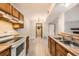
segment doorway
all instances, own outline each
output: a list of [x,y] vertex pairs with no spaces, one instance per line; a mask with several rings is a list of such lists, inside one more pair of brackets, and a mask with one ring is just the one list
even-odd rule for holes
[[36,37],[41,37],[42,38],[43,31],[42,30],[42,23],[36,23]]
[[55,36],[56,34],[56,28],[55,24],[49,24],[49,29],[48,27],[49,31],[48,29],[49,32],[49,35]]

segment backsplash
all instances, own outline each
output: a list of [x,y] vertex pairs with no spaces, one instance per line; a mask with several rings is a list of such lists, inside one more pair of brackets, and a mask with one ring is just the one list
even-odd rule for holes
[[13,30],[12,25],[13,24],[6,21],[0,19],[0,33],[11,31]]

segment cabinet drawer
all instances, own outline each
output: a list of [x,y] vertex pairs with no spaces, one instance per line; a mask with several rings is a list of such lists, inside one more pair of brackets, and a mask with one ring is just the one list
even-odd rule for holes
[[7,49],[4,51],[0,53],[0,56],[10,56],[11,55],[11,51],[9,47],[8,49]]

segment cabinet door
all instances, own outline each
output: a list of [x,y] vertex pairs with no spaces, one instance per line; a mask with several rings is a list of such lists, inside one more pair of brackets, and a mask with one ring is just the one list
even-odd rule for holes
[[51,40],[51,55],[54,56],[55,56],[55,42],[52,38]]
[[56,50],[56,56],[62,56],[60,51]]
[[20,28],[24,28],[24,24],[20,24]]
[[49,51],[51,54],[51,39],[52,38],[48,37],[48,45]]
[[12,13],[14,17],[18,18],[19,20],[19,14],[18,10],[13,7],[13,13]]
[[66,56],[65,53],[64,51],[64,53],[58,49],[56,49],[56,56]]
[[12,14],[12,6],[8,3],[0,3],[0,10],[1,10],[10,14]]
[[64,49],[66,48],[64,48],[60,45],[56,43],[56,56],[67,56],[67,51]]
[[0,52],[0,56],[11,56],[11,48],[9,48],[7,49],[1,53]]
[[19,14],[19,19],[23,21],[24,20],[24,16],[20,13]]
[[9,12],[8,10],[9,14],[13,15],[12,14],[12,5],[11,4],[7,4],[9,5]]
[[19,29],[20,27],[21,26],[17,23],[13,23],[13,28],[15,29]]

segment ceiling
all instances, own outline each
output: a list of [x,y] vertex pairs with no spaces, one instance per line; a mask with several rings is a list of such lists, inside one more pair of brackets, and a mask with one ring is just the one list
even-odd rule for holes
[[27,17],[31,19],[44,18],[42,19],[46,18],[47,14],[48,16],[49,10],[52,4],[50,3],[13,3],[14,6],[18,9]]

